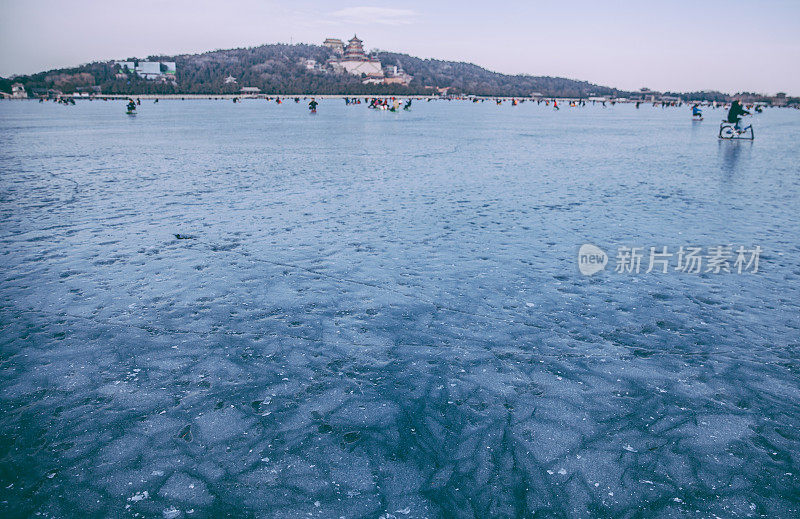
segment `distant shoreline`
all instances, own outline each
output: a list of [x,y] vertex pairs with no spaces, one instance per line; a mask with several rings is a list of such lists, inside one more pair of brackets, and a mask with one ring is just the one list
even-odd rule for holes
[[[195,100],[200,99],[204,100],[235,99],[252,99],[261,100],[278,98],[285,99],[303,98],[336,99],[393,98],[436,99],[449,99],[449,97],[436,95],[390,94],[379,95],[375,94],[275,94],[260,93],[262,94],[107,94],[86,96],[71,94],[65,94],[58,97],[80,100],[123,100],[134,98],[145,100]],[[463,96],[490,99],[520,99],[535,100],[536,98],[516,96]],[[37,101],[40,97],[16,98],[7,97],[6,100],[32,100]],[[539,99],[554,99],[553,97],[542,97]],[[47,96],[41,98],[47,100]],[[555,98],[561,100],[560,96]]]
[[[346,98],[355,99],[388,99],[453,100],[479,99],[484,100],[499,100],[505,102],[513,100],[530,102],[555,101],[566,104],[581,101],[588,104],[602,103],[619,104],[666,105],[675,106],[690,105],[695,103],[705,106],[725,106],[728,102],[717,101],[661,100],[648,100],[595,96],[589,98],[552,96],[531,97],[519,96],[488,96],[467,94],[458,96],[396,94],[392,95],[358,94],[269,94],[261,93],[259,94],[168,94],[114,94],[86,96],[73,94],[62,95],[58,97],[84,101],[120,101],[129,99],[152,100],[230,100],[234,99],[245,100],[273,100],[277,98],[286,100],[315,98],[320,100],[329,99],[342,100]],[[39,97],[16,98],[6,97],[0,100],[17,101],[26,101],[53,100],[57,98]],[[756,101],[748,104],[755,104],[780,108],[798,108],[791,105],[774,105],[761,101]]]

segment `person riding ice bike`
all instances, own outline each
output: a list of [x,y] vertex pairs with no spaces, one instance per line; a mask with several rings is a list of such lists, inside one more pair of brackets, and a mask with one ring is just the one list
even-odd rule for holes
[[736,100],[732,104],[730,108],[726,119],[724,119],[720,125],[719,136],[720,139],[741,139],[754,140],[754,132],[752,124],[742,127],[741,122],[743,116],[751,114],[743,108],[740,101]]
[[727,122],[732,123],[736,131],[742,131],[740,124],[741,120],[744,115],[750,115],[750,112],[744,109],[740,101],[735,99],[732,103],[727,116]]

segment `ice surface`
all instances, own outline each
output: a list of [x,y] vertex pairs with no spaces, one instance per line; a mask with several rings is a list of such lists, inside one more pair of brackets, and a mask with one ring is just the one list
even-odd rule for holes
[[208,505],[213,501],[213,497],[209,493],[205,483],[202,481],[189,476],[183,473],[176,473],[169,478],[159,491],[159,495],[169,500],[174,500],[191,505]]
[[[143,107],[135,119],[125,118],[118,103],[82,102],[75,106],[0,102],[0,480],[2,517],[386,517],[792,517],[800,515],[800,385],[798,377],[800,266],[796,211],[800,201],[800,118],[796,112],[769,110],[761,114],[754,143],[717,143],[714,124],[690,124],[685,110],[621,106],[552,112],[529,102],[517,107],[451,102],[421,103],[410,113],[384,115],[325,100],[313,119],[293,103],[178,101]],[[574,256],[584,242],[606,247],[735,243],[764,248],[761,273],[751,275],[579,275]]]

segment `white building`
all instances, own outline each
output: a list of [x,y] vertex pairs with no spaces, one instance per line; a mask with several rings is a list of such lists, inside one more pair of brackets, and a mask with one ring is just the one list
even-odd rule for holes
[[28,97],[27,93],[24,87],[21,83],[14,83],[12,86],[11,98],[16,99],[23,99]]
[[406,73],[399,66],[394,66],[390,68],[383,82],[386,84],[398,84],[407,85],[413,80],[413,76]]
[[114,63],[120,67],[121,73],[130,74],[135,74],[142,78],[150,80],[167,79],[174,79],[177,70],[175,62],[158,62],[140,61],[137,63],[130,61],[122,61]]
[[140,62],[136,68],[136,73],[137,75],[146,79],[158,79],[162,75],[161,68],[161,64],[158,62]]
[[233,84],[237,83],[237,82],[236,78],[230,75],[229,75],[225,78],[224,83],[227,84]]
[[340,66],[348,73],[354,75],[360,75],[365,74],[368,76],[376,76],[383,77],[383,71],[380,62],[376,60],[377,61],[340,61]]

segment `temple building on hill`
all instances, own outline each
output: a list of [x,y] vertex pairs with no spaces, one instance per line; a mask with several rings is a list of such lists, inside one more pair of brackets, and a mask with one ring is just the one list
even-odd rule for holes
[[408,85],[414,77],[405,72],[401,67],[397,66],[387,68],[386,76],[383,82],[385,84],[395,84]]
[[331,49],[335,54],[342,55],[344,52],[344,44],[341,39],[331,38],[327,38],[323,43],[323,45]]
[[367,58],[366,54],[363,48],[363,41],[359,39],[355,35],[348,43],[344,51],[344,59],[349,60],[366,60]]
[[[331,59],[329,63],[336,71],[361,76],[362,74],[367,76],[367,78],[373,81],[384,78],[384,73],[379,59],[368,57],[363,48],[363,41],[354,36],[348,43],[344,49],[341,57]],[[333,44],[328,42],[340,41],[329,38],[323,44],[331,48]]]

